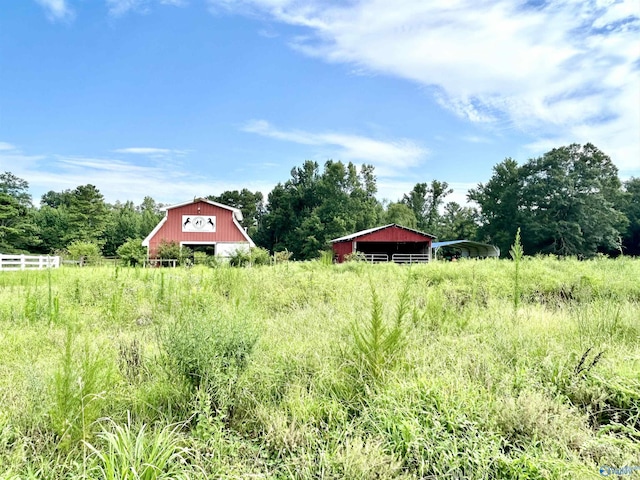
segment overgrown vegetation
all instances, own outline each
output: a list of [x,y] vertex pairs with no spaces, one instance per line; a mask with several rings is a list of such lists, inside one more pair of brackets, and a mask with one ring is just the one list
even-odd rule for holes
[[[122,267],[65,268],[48,271],[3,272],[0,276],[0,478],[354,478],[450,478],[503,479],[600,478],[599,467],[628,467],[640,463],[640,308],[639,261],[627,257],[589,260],[523,257],[515,278],[513,260],[441,262],[410,266],[353,262],[339,265],[287,262],[249,268],[194,266],[188,269],[146,269]],[[517,322],[509,321],[517,297]]]
[[[239,267],[268,265],[273,261],[269,253],[266,249],[258,247],[253,247],[249,249],[238,249],[231,254],[229,258],[229,262],[231,266]],[[284,258],[286,257],[280,254],[279,258]]]

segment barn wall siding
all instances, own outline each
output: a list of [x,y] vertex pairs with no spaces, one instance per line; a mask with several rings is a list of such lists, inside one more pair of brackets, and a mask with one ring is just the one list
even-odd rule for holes
[[333,245],[334,255],[337,255],[337,259],[338,263],[342,263],[344,260],[344,256],[350,254],[353,250],[352,246],[353,242],[351,241],[346,241],[344,242],[338,242]]
[[355,238],[358,243],[365,242],[423,242],[428,241],[430,244],[431,240],[429,237],[411,231],[396,227],[392,227],[381,230]]
[[[162,241],[182,243],[196,242],[203,242],[233,244],[235,250],[238,244],[248,244],[246,239],[233,220],[233,211],[203,202],[194,203],[167,210],[167,219],[157,232],[149,241],[149,254],[151,258],[156,257],[158,246]],[[216,232],[182,232],[182,215],[193,215],[216,216]]]

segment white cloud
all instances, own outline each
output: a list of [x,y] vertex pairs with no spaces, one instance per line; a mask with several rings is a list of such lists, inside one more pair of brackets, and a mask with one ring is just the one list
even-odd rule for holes
[[461,139],[462,140],[466,142],[478,144],[488,144],[493,143],[493,140],[489,138],[483,136],[473,135],[465,135],[467,136],[462,136]]
[[52,21],[69,21],[73,19],[75,15],[73,11],[69,6],[65,0],[36,0],[36,2],[43,6],[47,13],[47,17]]
[[131,11],[142,13],[147,13],[151,7],[151,4],[155,1],[161,5],[165,5],[181,7],[187,4],[187,0],[106,0],[107,7],[110,15],[117,17],[125,14]]
[[145,147],[130,147],[128,148],[123,148],[114,150],[115,153],[132,154],[137,155],[156,156],[164,156],[171,155],[182,156],[188,152],[187,150],[167,149],[163,148]]
[[98,158],[75,156],[47,155],[24,155],[14,148],[0,150],[0,171],[10,171],[17,176],[28,181],[30,189],[36,203],[42,194],[50,190],[60,191],[86,184],[94,184],[109,202],[132,200],[139,204],[146,195],[152,196],[158,202],[171,204],[187,200],[194,197],[221,193],[222,191],[246,188],[262,191],[265,195],[273,188],[273,184],[261,181],[247,182],[242,177],[229,181],[208,177],[204,174],[187,173],[183,165],[163,160],[149,166],[111,158]]
[[505,122],[541,141],[565,138],[578,143],[592,142],[609,154],[621,169],[639,168],[640,150],[640,11],[637,0],[601,1],[566,0],[535,6],[509,0],[453,0],[449,2],[426,2],[422,0],[356,0],[348,2],[328,2],[324,0],[210,0],[210,4],[245,13],[250,8],[278,21],[308,29],[307,34],[291,39],[292,47],[306,54],[332,62],[348,63],[358,70],[391,75],[413,81],[432,90],[440,104],[472,122]]
[[108,9],[110,15],[115,16],[119,16],[124,14],[132,10],[146,10],[147,6],[147,0],[106,0],[107,5]]
[[7,151],[16,150],[16,147],[13,145],[9,143],[5,142],[0,142],[0,151]]
[[300,130],[279,130],[264,120],[255,120],[248,123],[243,127],[244,131],[261,135],[267,137],[300,144],[316,146],[321,149],[320,155],[325,158],[333,158],[345,161],[351,161],[357,164],[362,163],[373,164],[376,168],[376,174],[382,177],[397,176],[405,169],[419,165],[427,156],[428,151],[417,143],[407,139],[400,139],[387,141],[361,136],[334,132],[312,133]]

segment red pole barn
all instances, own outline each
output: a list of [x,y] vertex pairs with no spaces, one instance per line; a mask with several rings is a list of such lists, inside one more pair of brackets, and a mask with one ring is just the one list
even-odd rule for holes
[[247,250],[255,245],[239,222],[242,221],[242,214],[239,209],[201,198],[190,201],[165,207],[165,216],[147,237],[143,240],[142,245],[147,247],[148,258],[157,258],[158,247],[162,241],[169,242],[175,242],[182,246],[195,248],[208,246],[216,256],[228,257],[236,250],[243,249]]
[[337,262],[342,263],[347,255],[360,254],[365,260],[373,262],[385,262],[392,261],[396,263],[425,263],[432,259],[431,244],[435,236],[399,225],[391,224],[354,233],[331,241]]

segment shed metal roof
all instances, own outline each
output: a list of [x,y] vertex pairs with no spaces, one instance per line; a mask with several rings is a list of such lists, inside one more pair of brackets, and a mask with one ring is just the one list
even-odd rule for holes
[[419,234],[428,237],[432,238],[436,238],[435,236],[430,234],[396,224],[389,224],[382,226],[376,227],[364,230],[345,236],[331,240],[330,242],[333,243],[352,240],[354,239],[374,232],[392,227],[396,227]]
[[478,256],[482,256],[491,257],[500,255],[500,250],[497,246],[468,240],[451,240],[453,241],[436,242],[432,243],[433,250],[436,251],[442,247],[452,246],[467,250],[471,253],[475,253]]

